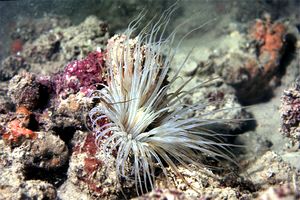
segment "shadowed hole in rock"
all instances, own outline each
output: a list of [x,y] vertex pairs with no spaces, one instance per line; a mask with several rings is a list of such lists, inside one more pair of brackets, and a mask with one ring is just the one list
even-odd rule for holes
[[53,152],[49,152],[49,151],[45,153],[44,154],[41,158],[40,156],[38,157],[34,157],[33,161],[33,165],[36,166],[40,166],[38,165],[42,162],[48,162],[54,158],[54,156]]
[[49,88],[45,87],[47,86],[41,85],[40,84],[39,90],[40,96],[39,103],[38,107],[42,109],[46,108],[48,106],[50,98]]
[[67,146],[69,150],[69,154],[68,159],[65,163],[65,164],[60,167],[54,169],[50,168],[43,168],[39,167],[39,163],[44,162],[50,162],[51,159],[52,161],[54,156],[52,152],[48,152],[41,158],[38,157],[33,159],[33,165],[26,165],[24,169],[24,172],[25,180],[39,180],[46,181],[50,183],[55,187],[57,188],[63,184],[66,179],[67,181],[67,173],[69,166],[69,162],[70,154],[72,146],[71,146],[70,142],[72,139],[77,128],[69,126],[71,127],[56,127],[52,130],[56,133],[55,134],[59,136],[61,140],[63,140]]
[[45,169],[32,166],[26,166],[24,169],[24,174],[25,180],[39,180],[46,181],[50,183],[55,187],[57,188],[62,185],[67,178],[67,172],[69,165],[69,160],[66,164],[61,167],[60,168],[47,170]]
[[60,41],[56,41],[56,42],[52,44],[50,49],[48,53],[47,52],[46,57],[48,60],[52,60],[51,59],[54,55],[60,51],[60,45],[61,47]]
[[33,131],[38,131],[39,126],[38,122],[33,114],[30,114],[29,119],[30,117],[29,123],[27,128]]
[[236,175],[238,174],[233,173],[229,173],[222,177],[222,178],[220,181],[220,185],[224,187],[226,187],[241,188],[239,189],[245,192],[252,192],[250,193],[257,192],[261,186],[253,184],[251,181],[246,178]]
[[62,140],[63,140],[68,147],[69,150],[73,149],[72,148],[72,147],[70,143],[75,133],[76,129],[76,127],[68,126],[66,127],[54,127],[53,130],[60,138]]
[[297,57],[296,51],[296,47],[297,39],[295,35],[291,34],[287,34],[285,37],[286,44],[285,49],[285,51],[283,55],[282,54],[282,58],[280,61],[280,65],[277,76],[280,78],[284,76],[285,75],[287,66],[289,66],[292,61],[293,61],[295,57]]

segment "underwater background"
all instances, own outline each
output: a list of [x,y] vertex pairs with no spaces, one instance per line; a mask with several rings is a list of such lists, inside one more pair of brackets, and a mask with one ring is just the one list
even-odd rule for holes
[[[0,1],[0,199],[183,199],[300,199],[299,185],[300,153],[299,149],[300,130],[300,0],[184,0],[180,1],[140,0],[85,0],[25,0],[11,1]],[[92,130],[92,120],[88,116],[90,109],[101,103],[90,97],[91,92],[102,89],[108,80],[106,76],[107,48],[123,42],[116,34],[122,35],[130,24],[141,14],[145,14],[131,37],[138,35],[151,20],[155,23],[173,4],[177,5],[166,27],[165,38],[175,30],[174,48],[176,53],[172,61],[168,76],[172,77],[184,61],[184,65],[178,76],[178,81],[172,85],[171,91],[176,91],[184,81],[191,80],[185,88],[192,91],[182,101],[183,105],[200,103],[206,106],[201,110],[196,110],[192,115],[200,118],[209,112],[209,120],[226,122],[205,127],[213,132],[224,134],[222,141],[230,146],[230,152],[226,152],[234,161],[223,159],[214,159],[209,155],[202,155],[198,158],[206,167],[200,170],[192,164],[187,168],[178,163],[180,176],[164,163],[169,177],[164,176],[161,169],[155,171],[155,190],[139,193],[133,182],[117,177],[114,167],[116,156],[114,151],[107,161]],[[199,89],[191,89],[200,84]]]

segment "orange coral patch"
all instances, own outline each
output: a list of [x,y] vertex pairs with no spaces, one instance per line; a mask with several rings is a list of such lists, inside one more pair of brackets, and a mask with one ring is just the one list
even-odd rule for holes
[[22,127],[22,124],[20,120],[16,119],[8,123],[7,127],[8,131],[2,135],[3,140],[8,143],[19,143],[28,138],[29,139],[35,139],[36,137],[36,133],[26,128]]

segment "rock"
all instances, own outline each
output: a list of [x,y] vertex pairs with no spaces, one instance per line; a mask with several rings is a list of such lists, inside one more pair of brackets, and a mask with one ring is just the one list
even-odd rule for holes
[[[132,193],[133,188],[133,184],[129,181],[123,182],[122,180],[118,180],[114,167],[115,163],[115,158],[113,155],[109,155],[109,157],[105,157],[100,147],[100,149],[96,146],[95,137],[92,133],[87,134],[84,140],[81,140],[83,132],[78,131],[80,132],[76,132],[74,138],[79,140],[77,142],[73,141],[76,145],[74,146],[73,151],[70,162],[68,173],[68,179],[69,183],[63,187],[71,187],[75,186],[78,189],[85,195],[89,194],[92,199],[118,199],[122,197],[121,188],[125,191],[129,188]],[[65,190],[68,188],[60,188]]]
[[[225,180],[224,174],[220,176],[214,174],[209,170],[205,168],[199,171],[195,170],[195,166],[189,165],[191,169],[186,169],[182,167],[179,167],[179,171],[183,176],[178,176],[168,168],[167,168],[169,175],[168,177],[164,177],[162,173],[157,179],[156,182],[158,188],[162,189],[175,188],[171,190],[181,191],[184,195],[185,199],[189,199],[193,200],[200,199],[229,199],[252,198],[252,194],[255,190],[252,183],[241,177],[237,176],[233,176],[231,180]],[[185,178],[185,180],[182,179]]]
[[[107,24],[99,20],[95,17],[88,17],[86,20],[77,26],[63,27],[57,27],[52,29],[52,31],[42,35],[32,42],[25,43],[21,55],[25,57],[27,62],[31,65],[31,71],[41,74],[48,75],[52,73],[55,73],[63,69],[67,62],[76,59],[81,59],[85,57],[89,52],[94,51],[102,47],[103,48],[108,38],[108,34],[107,29],[102,28],[103,26],[107,26]],[[44,68],[45,65],[51,65],[51,68]]]
[[44,181],[36,180],[28,180],[30,181],[26,181],[20,184],[18,188],[15,188],[12,192],[11,199],[46,199],[53,200],[57,199],[57,193],[55,188],[50,184]]
[[[193,75],[189,74],[184,74],[186,80],[192,76],[196,76],[189,83],[185,85],[185,91],[194,90],[184,97],[184,104],[192,104],[203,105],[193,114],[207,120],[216,121],[211,125],[206,126],[210,129],[214,130],[219,133],[232,133],[242,129],[247,125],[247,121],[250,117],[250,114],[244,110],[236,97],[234,88],[229,85],[221,78],[215,78],[219,76],[213,71],[208,73],[202,71],[201,73],[197,73]],[[179,81],[173,86],[174,90],[181,86],[182,82]],[[199,86],[196,89],[195,86]]]
[[30,65],[29,65],[24,57],[19,55],[13,55],[6,58],[1,62],[0,69],[0,81],[6,81],[10,79],[15,75],[22,70],[30,70]]
[[[22,70],[34,72],[38,74],[49,75],[52,73],[56,73],[64,68],[65,64],[72,60],[84,58],[89,52],[99,50],[97,49],[105,47],[108,36],[107,24],[93,16],[86,19],[86,20],[77,26],[61,27],[59,23],[54,23],[53,27],[39,36],[30,36],[26,39],[24,38],[25,43],[23,44],[22,49],[17,55],[12,55],[3,60],[0,66],[0,81],[5,81],[10,79]],[[52,66],[50,67],[44,67],[46,66]]]
[[281,99],[281,110],[280,108],[281,116],[281,131],[284,136],[291,138],[294,143],[298,142],[299,144],[300,136],[300,125],[299,127],[300,119],[300,76],[293,87],[284,91],[282,96]]
[[37,139],[29,141],[25,143],[21,146],[26,153],[24,156],[23,161],[27,167],[33,167],[40,168],[48,170],[62,167],[67,162],[68,158],[68,149],[64,142],[57,136],[53,135],[53,133],[49,132],[37,132]]
[[292,181],[292,178],[296,172],[295,168],[291,167],[288,163],[284,162],[280,155],[276,154],[275,152],[269,151],[260,157],[247,168],[245,173],[248,174],[249,177],[253,183],[254,184],[258,186],[262,189],[267,189],[269,186],[274,185],[288,183]]
[[34,115],[25,107],[22,106],[17,108],[16,112],[11,112],[5,115],[7,117],[1,119],[0,123],[1,122],[2,138],[6,144],[7,144],[13,148],[13,147],[20,146],[24,141],[28,139],[31,140],[36,138],[36,133],[33,131],[36,130],[36,125],[34,117]]
[[[1,151],[0,158],[0,169],[1,173],[0,180],[0,190],[9,190],[14,187],[17,187],[20,182],[25,179],[23,172],[23,165],[18,158],[22,156],[16,156],[12,154],[14,154],[11,150],[7,145],[5,145],[3,140],[0,140],[0,147]],[[0,195],[4,193],[5,192],[0,192]]]
[[258,198],[256,199],[263,200],[288,200],[299,199],[299,193],[297,190],[296,192],[294,187],[294,190],[291,185],[289,184],[285,184],[277,187],[270,187],[266,190],[260,193]]
[[62,27],[65,28],[70,26],[71,24],[70,20],[65,17],[47,14],[47,15],[44,16],[40,18],[31,18],[27,16],[23,16],[21,20],[17,20],[15,25],[11,26],[12,29],[10,34],[10,38],[13,40],[21,40],[23,43],[29,41],[31,42],[40,36],[40,35],[45,34],[50,31],[54,28],[58,27]]
[[162,189],[164,190],[159,189],[155,189],[155,190],[140,197],[132,199],[133,200],[172,200],[186,200],[189,198],[185,197],[184,193],[178,190],[172,189]]
[[80,188],[76,186],[71,182],[68,180],[64,182],[64,183],[60,188],[59,186],[57,193],[58,191],[58,198],[62,200],[74,200],[78,199],[79,195],[81,200],[91,200],[90,194],[88,193],[84,193]]
[[13,105],[8,97],[5,96],[0,93],[0,114],[7,114],[8,112],[13,110]]
[[[43,105],[43,104],[47,99],[47,94],[43,94],[42,87],[36,80],[36,76],[31,73],[23,72],[20,74],[15,76],[11,79],[9,83],[8,94],[14,104],[18,107],[24,106],[25,107],[30,110],[34,110]],[[46,100],[42,101],[44,97]]]
[[[0,180],[0,199],[14,200],[17,199],[28,199],[26,198],[35,199],[56,199],[56,190],[53,185],[44,181],[38,180],[26,180],[23,161],[24,156],[26,153],[22,147],[18,147],[11,151],[10,147],[5,145],[1,139],[0,141],[0,147],[1,151],[0,158],[0,169],[1,173]],[[34,171],[30,173],[35,173]]]
[[298,151],[294,151],[296,152],[287,152],[282,155],[282,159],[287,163],[288,163],[292,166],[298,170],[300,170],[300,162],[299,164],[300,155]]
[[212,121],[214,120],[217,122],[212,125],[208,127],[212,130],[214,130],[220,133],[228,133],[236,131],[242,128],[247,123],[243,120],[250,118],[250,115],[243,108],[240,104],[235,96],[235,92],[233,88],[225,83],[221,81],[213,82],[212,80],[211,84],[207,84],[206,86],[201,88],[196,92],[192,95],[191,100],[193,102],[202,102],[199,104],[205,105],[202,109],[198,109],[195,115]]
[[215,71],[224,79],[226,83],[234,87],[236,91],[236,94],[240,102],[244,104],[253,104],[261,101],[265,99],[269,99],[273,95],[273,90],[278,84],[280,80],[278,73],[281,69],[281,72],[285,66],[282,63],[283,56],[286,50],[286,45],[294,46],[294,41],[287,41],[284,39],[288,33],[287,26],[280,22],[271,22],[270,18],[266,17],[265,19],[256,21],[256,23],[252,26],[247,34],[241,33],[236,37],[236,42],[241,47],[236,49],[232,48],[223,52],[221,56],[213,54],[210,56],[214,63]]

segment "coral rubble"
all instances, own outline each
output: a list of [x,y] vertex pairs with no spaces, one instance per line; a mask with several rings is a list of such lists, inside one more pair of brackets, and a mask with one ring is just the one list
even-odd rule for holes
[[298,78],[295,83],[294,87],[288,89],[284,91],[282,96],[281,113],[281,132],[282,132],[284,136],[291,138],[294,142],[298,142],[299,144],[300,136],[300,78]]

